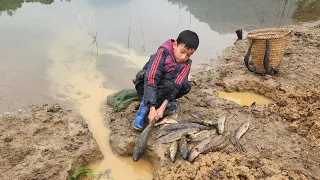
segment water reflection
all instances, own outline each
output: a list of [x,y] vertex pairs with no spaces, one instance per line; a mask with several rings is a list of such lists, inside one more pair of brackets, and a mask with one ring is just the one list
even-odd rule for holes
[[[4,11],[10,16],[14,15],[17,9],[21,8],[23,3],[39,3],[47,5],[53,4],[54,0],[0,0],[0,14],[1,16],[1,12]],[[65,0],[66,2],[70,2],[70,0]]]
[[[190,14],[190,21],[191,19],[191,14],[196,17],[199,21],[207,23],[211,29],[220,32],[232,32],[236,29],[247,29],[268,27],[272,26],[277,27],[289,24],[293,22],[298,22],[315,21],[320,19],[320,0],[256,0],[231,1],[219,0],[201,0],[197,1],[189,0],[168,0],[168,2],[179,6],[179,9],[185,8]],[[55,0],[0,0],[0,13],[5,12],[10,16],[14,15],[17,9],[22,8],[23,3],[40,3],[46,5],[52,4]],[[120,7],[128,4],[132,0],[122,0],[118,1],[110,0],[88,0],[87,3],[98,8],[106,8],[110,9],[116,7]],[[69,2],[72,0],[59,0],[62,1]],[[177,26],[178,27],[180,23],[180,18]],[[180,15],[180,9],[179,11],[179,17]]]
[[298,22],[316,20],[320,19],[320,0],[247,0],[237,1],[215,0],[201,0],[197,1],[191,0],[167,0],[170,2],[177,5],[181,8],[185,9],[191,13],[196,18],[200,21],[208,24],[212,30],[217,31],[220,33],[233,32],[237,29],[241,29],[250,30],[258,28],[273,27],[278,27],[291,24],[293,19]]
[[125,5],[131,1],[132,0],[88,0],[88,4],[91,5],[97,6],[95,7],[98,8],[105,8],[112,9],[110,8],[120,7]]

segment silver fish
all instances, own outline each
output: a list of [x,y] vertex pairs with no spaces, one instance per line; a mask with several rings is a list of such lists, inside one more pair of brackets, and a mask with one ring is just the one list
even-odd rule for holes
[[217,136],[213,138],[209,137],[204,140],[193,148],[192,149],[189,156],[188,160],[191,162],[192,162],[196,159],[195,158],[199,156],[199,154],[204,154],[211,151],[217,151],[222,149],[228,145],[229,144],[230,134],[229,132],[225,133],[225,134]]
[[226,115],[222,116],[218,119],[217,129],[218,131],[218,134],[222,135],[221,134],[223,133],[225,125],[226,117]]
[[175,141],[170,145],[170,158],[172,162],[174,162],[176,158],[176,156],[178,149],[178,143],[179,142]]
[[200,124],[206,126],[217,126],[217,121],[209,120],[193,119],[188,119],[190,120],[185,120],[178,122],[181,123],[195,123]]
[[203,140],[208,137],[212,137],[215,133],[216,135],[216,129],[212,129],[210,130],[205,130],[201,131],[198,133],[193,135],[189,135],[190,139],[190,142],[198,142]]
[[195,123],[178,123],[176,124],[170,124],[164,127],[160,128],[158,133],[157,133],[155,138],[158,139],[161,137],[166,135],[176,130],[180,130],[190,128],[198,128],[199,130],[210,129],[206,126],[205,126]]
[[154,125],[156,121],[156,119],[153,119],[149,124],[142,132],[138,138],[136,144],[133,155],[133,160],[134,162],[138,161],[141,157],[145,149],[147,140],[149,136],[148,136],[150,131],[154,128]]
[[242,125],[240,127],[235,134],[234,140],[233,144],[234,143],[237,150],[241,152],[243,152],[243,148],[241,144],[240,143],[240,139],[247,131],[249,127],[250,123],[251,122],[247,122]]
[[240,139],[245,133],[245,131],[246,133],[249,127],[250,123],[249,121],[245,123],[240,127],[235,136],[237,138],[235,139]]
[[210,152],[218,151],[226,147],[230,142],[230,135],[231,133],[229,132],[227,132],[221,135],[218,135],[221,137],[214,139],[212,139],[206,146],[203,150],[204,151],[200,153],[204,154]]
[[185,128],[187,129],[183,129],[172,132],[162,137],[155,141],[157,142],[154,143],[168,143],[181,139],[182,135],[186,133],[191,133],[195,131],[199,131],[199,129],[197,128]]
[[190,113],[189,115],[190,115],[195,118],[199,118],[199,116],[195,114]]
[[170,116],[168,116],[159,121],[160,122],[155,123],[155,126],[158,126],[164,124],[171,124],[178,123],[177,119],[178,115],[176,112],[175,114],[174,114]]
[[179,123],[175,124],[171,124],[161,128],[160,127],[160,131],[176,130],[178,129],[193,128],[199,128],[200,130],[209,129],[207,126],[202,125],[195,123]]
[[157,126],[164,124],[173,124],[178,123],[178,121],[174,119],[168,118],[166,118],[164,119],[154,125]]
[[158,139],[168,134],[173,132],[175,130],[169,130],[165,131],[161,131],[157,133],[155,139]]
[[180,153],[183,159],[186,160],[187,160],[189,151],[188,148],[187,140],[186,138],[186,134],[187,133],[183,134],[180,140],[179,147]]
[[210,142],[212,138],[210,137],[209,137],[205,139],[192,148],[189,155],[188,160],[191,162],[193,162],[196,157],[198,157],[198,155],[202,152],[204,147]]
[[210,130],[203,130],[201,131],[196,133],[192,133],[191,135],[191,132],[188,136],[188,141],[192,141],[191,140],[196,138],[198,136],[203,133],[206,133]]

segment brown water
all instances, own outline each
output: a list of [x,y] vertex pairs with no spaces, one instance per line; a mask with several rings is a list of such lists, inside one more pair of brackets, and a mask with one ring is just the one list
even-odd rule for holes
[[253,93],[245,92],[235,92],[229,93],[221,91],[218,91],[218,95],[219,97],[233,101],[240,105],[250,106],[252,103],[256,102],[256,104],[268,104],[272,101],[264,97]]
[[[103,126],[103,118],[100,112],[101,104],[109,94],[123,88],[133,88],[131,81],[135,74],[155,51],[162,42],[170,38],[176,38],[179,32],[185,29],[190,29],[196,31],[200,38],[200,47],[192,58],[196,68],[202,63],[214,61],[224,48],[232,44],[236,40],[235,29],[242,29],[246,31],[262,27],[275,27],[307,21],[320,19],[320,0],[255,0],[233,1],[219,0],[215,1],[207,0],[194,1],[190,0],[131,0],[87,0],[69,1],[35,0],[31,3],[26,3],[22,1],[0,1],[0,51],[1,57],[0,76],[0,112],[13,111],[33,103],[49,103],[58,102],[68,107],[77,109],[88,122],[90,128],[105,157],[103,161],[92,166],[96,172],[111,169],[111,175],[116,179],[151,179],[151,164],[144,160],[134,163],[130,157],[116,157],[112,152],[108,143],[109,130]],[[96,39],[98,43],[91,45],[97,32]],[[233,100],[238,101],[240,97],[232,95]],[[241,100],[240,104],[245,102]],[[229,95],[225,96],[230,99]]]
[[111,175],[116,179],[126,179],[129,177],[133,179],[137,179],[149,176],[151,175],[151,165],[148,161],[142,160],[136,163],[132,162],[132,157],[117,157],[113,154],[108,142],[109,134],[109,130],[104,125],[103,118],[100,109],[107,95],[111,94],[115,91],[103,87],[103,82],[105,81],[105,77],[96,69],[95,65],[96,61],[95,56],[90,55],[86,55],[86,60],[78,62],[83,58],[82,47],[86,47],[86,42],[81,40],[82,31],[75,29],[69,29],[74,33],[70,34],[62,31],[53,43],[48,53],[48,58],[52,60],[51,66],[48,70],[48,76],[52,82],[49,90],[60,97],[57,97],[64,101],[66,100],[74,102],[81,115],[88,121],[89,128],[92,132],[104,156],[104,160],[98,164],[93,166],[94,173],[98,173],[107,169],[111,169]]

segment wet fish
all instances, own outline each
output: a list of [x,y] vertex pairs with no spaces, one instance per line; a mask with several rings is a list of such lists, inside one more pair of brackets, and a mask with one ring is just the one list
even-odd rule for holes
[[164,124],[173,124],[178,123],[178,121],[174,119],[170,118],[165,118],[163,119],[159,122],[154,125],[157,126]]
[[240,139],[247,131],[249,127],[250,123],[251,122],[247,122],[243,124],[242,124],[235,134],[234,141],[236,141],[232,143],[234,143],[237,150],[243,152],[243,148],[241,144],[240,143]]
[[215,139],[213,139],[207,144],[203,151],[203,152],[200,153],[204,154],[210,152],[218,151],[226,147],[230,142],[230,135],[231,133],[229,132],[227,132],[221,135],[218,135],[223,137]]
[[189,119],[189,120],[180,121],[179,123],[195,123],[200,124],[206,126],[217,126],[218,122],[217,124],[217,121],[209,120],[193,119]]
[[165,131],[161,131],[157,133],[155,139],[158,139],[168,134],[173,132],[175,130],[169,130]]
[[178,143],[179,142],[175,141],[170,145],[170,158],[172,162],[174,162],[176,158],[176,156],[178,149]]
[[156,119],[153,119],[149,124],[142,132],[138,138],[136,144],[133,155],[133,160],[134,162],[138,161],[141,157],[145,149],[147,140],[149,136],[148,136],[150,131],[152,130],[156,121]]
[[199,133],[192,135],[188,136],[190,137],[190,142],[198,142],[203,140],[208,137],[212,137],[215,133],[216,135],[216,129],[211,129],[213,130],[204,130],[199,132]]
[[160,128],[160,131],[175,130],[179,129],[192,128],[199,128],[201,130],[210,129],[206,126],[195,123],[178,123],[176,124],[171,124],[164,127]]
[[178,121],[177,122],[178,115],[176,112],[175,114],[168,116],[165,117],[158,122],[154,124],[156,125],[154,126],[160,126],[158,125],[166,124],[177,123]]
[[174,119],[177,119],[178,118],[178,114],[176,113],[170,116],[168,116]]
[[178,123],[176,124],[170,124],[164,127],[160,128],[158,133],[157,133],[155,138],[158,139],[161,137],[166,135],[176,130],[179,130],[189,128],[199,128],[199,130],[209,129],[207,128],[209,127],[198,124],[194,123]]
[[217,126],[218,125],[218,121],[214,120],[204,120],[203,123],[204,125],[209,126]]
[[195,131],[199,131],[199,128],[185,128],[187,129],[183,129],[172,132],[162,137],[155,141],[157,142],[154,143],[168,143],[181,139],[182,135],[186,133],[191,133]]
[[236,139],[240,139],[245,133],[248,129],[250,124],[250,122],[247,122],[243,124],[239,129],[236,134]]
[[231,133],[225,133],[227,134],[220,135],[213,138],[209,137],[205,139],[200,143],[193,148],[192,149],[188,158],[189,161],[192,162],[196,159],[195,158],[199,156],[199,154],[204,154],[211,151],[217,151],[225,147],[229,144],[230,134]]
[[204,147],[210,142],[212,138],[210,137],[207,138],[200,142],[195,146],[191,149],[188,159],[188,161],[193,162],[196,157],[198,157],[198,155],[202,152]]
[[195,118],[199,118],[199,116],[195,114],[190,113],[188,114]]
[[179,147],[180,153],[183,159],[186,160],[187,160],[189,152],[188,147],[186,136],[187,133],[183,134],[180,140]]
[[202,131],[195,133],[189,134],[188,137],[188,141],[192,141],[190,140],[194,139],[201,134],[204,133],[208,132],[210,130],[202,130]]
[[222,135],[221,134],[223,133],[225,125],[226,117],[226,115],[222,116],[218,119],[217,129],[218,131],[218,134]]

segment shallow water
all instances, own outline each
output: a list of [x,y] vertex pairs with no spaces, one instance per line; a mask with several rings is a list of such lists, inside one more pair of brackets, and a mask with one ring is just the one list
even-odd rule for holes
[[235,92],[229,93],[221,91],[218,91],[218,95],[219,97],[233,101],[240,105],[249,106],[253,103],[255,102],[257,104],[268,104],[272,102],[272,101],[264,97],[253,93],[245,92]]
[[241,1],[221,0],[216,1],[208,0],[193,1],[189,0],[121,0],[117,1],[107,0],[83,0],[71,1],[35,0],[26,2],[21,1],[0,1],[0,51],[1,57],[0,76],[0,112],[13,111],[30,104],[59,102],[70,108],[76,107],[79,111],[88,121],[89,126],[106,159],[95,167],[97,171],[111,168],[111,173],[115,178],[128,179],[150,178],[151,166],[147,161],[132,162],[131,157],[122,158],[114,156],[108,144],[108,129],[104,127],[100,108],[107,95],[123,88],[132,88],[131,80],[135,74],[155,51],[162,42],[170,38],[176,38],[179,32],[185,29],[191,29],[198,33],[200,40],[199,48],[192,58],[194,63],[194,68],[203,63],[214,61],[224,48],[233,44],[236,39],[235,30],[242,29],[246,32],[257,28],[276,27],[308,21],[320,19],[320,1],[314,0],[245,0]]

